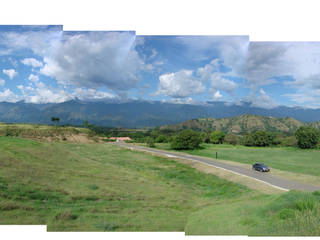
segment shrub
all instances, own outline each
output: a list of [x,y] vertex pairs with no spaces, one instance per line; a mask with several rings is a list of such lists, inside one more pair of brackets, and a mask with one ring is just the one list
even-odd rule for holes
[[251,133],[243,138],[243,145],[250,146],[269,146],[273,144],[274,142],[274,136],[271,134],[267,132],[259,130],[253,133]]
[[234,145],[238,144],[239,140],[239,137],[237,135],[233,134],[227,134],[224,139],[224,142],[230,144]]
[[214,144],[222,144],[224,140],[225,136],[225,133],[220,131],[214,131],[213,133],[212,131],[210,138],[210,142]]
[[154,148],[155,146],[154,139],[150,137],[149,136],[146,140],[146,143],[148,147]]
[[297,139],[297,145],[301,148],[303,149],[314,148],[316,147],[320,140],[320,132],[318,129],[311,127],[301,126],[303,127],[300,127],[296,130],[295,135]]
[[292,218],[296,217],[295,216],[295,211],[292,209],[285,208],[281,210],[278,215],[279,215],[279,218],[284,220]]
[[198,148],[200,144],[202,141],[201,137],[199,133],[192,130],[183,130],[183,131],[178,134],[178,135],[174,137],[173,141],[171,143],[171,148],[174,149],[178,150],[187,149],[193,149]]
[[280,144],[282,145],[280,146],[292,147],[296,147],[297,145],[297,140],[295,136],[291,136],[283,138],[282,137]]
[[159,135],[155,140],[155,142],[160,143],[164,143],[168,142],[168,140],[166,136],[164,135]]

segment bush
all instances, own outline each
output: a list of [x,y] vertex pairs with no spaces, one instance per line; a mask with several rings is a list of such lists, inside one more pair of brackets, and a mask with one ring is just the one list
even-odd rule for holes
[[269,146],[273,144],[274,142],[274,136],[271,134],[267,132],[263,131],[257,131],[253,133],[251,133],[243,138],[243,145],[250,146]]
[[283,209],[279,212],[279,218],[284,220],[292,218],[296,217],[295,216],[295,211],[292,209],[285,208]]
[[148,137],[146,140],[146,143],[148,147],[154,148],[155,146],[154,139],[152,137]]
[[171,148],[174,149],[178,150],[187,149],[193,149],[198,148],[200,144],[202,141],[202,139],[199,133],[192,130],[183,130],[183,131],[178,134],[178,135],[174,137],[173,141],[171,143]]
[[164,135],[159,135],[155,140],[155,142],[160,143],[164,143],[168,142],[168,140],[166,136]]
[[296,147],[297,145],[297,140],[295,136],[290,136],[288,137],[282,138],[280,142],[281,146],[292,147]]
[[237,135],[233,134],[227,134],[224,139],[224,142],[229,144],[236,145],[237,145],[239,141],[239,137]]
[[214,144],[222,144],[224,140],[225,136],[225,133],[220,131],[214,131],[213,133],[212,131],[210,138],[210,142]]
[[297,139],[297,143],[298,147],[303,148],[301,149],[315,148],[318,144],[320,140],[320,132],[318,129],[311,127],[301,126],[303,127],[300,127],[296,130],[295,135]]

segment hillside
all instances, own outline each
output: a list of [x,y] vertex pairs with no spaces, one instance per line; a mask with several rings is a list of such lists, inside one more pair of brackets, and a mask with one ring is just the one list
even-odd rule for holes
[[227,133],[241,134],[251,132],[258,130],[263,130],[273,132],[293,133],[298,127],[305,125],[311,125],[314,127],[320,128],[320,122],[308,123],[304,123],[293,118],[280,118],[268,117],[253,115],[242,115],[237,117],[216,119],[217,118],[202,118],[189,120],[178,124],[173,125],[169,125],[161,127],[161,129],[169,129],[177,131],[184,129],[190,129],[198,131],[209,131],[216,130],[223,131]]
[[190,213],[220,201],[230,201],[255,194],[245,186],[227,181],[210,174],[200,172],[188,166],[169,159],[154,156],[144,153],[131,151],[108,144],[90,144],[52,143],[41,142],[13,137],[0,137],[0,224],[7,224],[30,225],[35,224],[47,225],[48,231],[183,231]]
[[60,124],[82,125],[83,121],[89,121],[89,123],[101,126],[137,128],[160,126],[179,123],[190,119],[207,118],[228,118],[246,114],[254,115],[278,117],[282,118],[291,117],[303,122],[309,122],[320,121],[320,109],[308,109],[282,106],[271,109],[266,109],[253,107],[248,103],[243,102],[241,105],[229,105],[223,102],[208,102],[196,105],[188,104],[177,104],[154,101],[138,101],[116,102],[86,102],[78,100],[73,100],[65,102],[52,104],[36,104],[21,102],[14,103],[0,102],[0,122],[17,123],[36,123],[47,124],[51,123],[51,117],[60,117]]

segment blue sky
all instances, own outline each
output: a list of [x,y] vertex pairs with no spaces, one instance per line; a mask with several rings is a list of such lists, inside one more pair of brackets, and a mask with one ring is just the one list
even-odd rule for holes
[[83,100],[108,100],[112,99],[123,100],[131,99],[154,100],[166,102],[200,104],[207,101],[223,101],[240,105],[244,100],[253,106],[271,108],[281,105],[309,107],[316,108],[320,107],[320,42],[250,42],[248,36],[136,36],[134,32],[65,32],[62,26],[0,26],[0,101],[16,102],[21,101],[36,103],[62,102],[77,98]]

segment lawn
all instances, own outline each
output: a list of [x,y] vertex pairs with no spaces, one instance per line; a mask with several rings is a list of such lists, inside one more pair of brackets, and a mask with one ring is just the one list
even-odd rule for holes
[[279,195],[262,195],[250,198],[246,200],[236,200],[231,203],[209,206],[191,214],[185,229],[187,235],[238,235],[261,236],[320,236],[320,230],[319,226],[320,222],[319,213],[320,215],[320,192],[308,193],[295,192],[293,191]]
[[[243,163],[250,165],[257,162],[262,162],[272,168],[290,172],[316,176],[319,176],[320,170],[320,150],[303,150],[292,147],[252,147],[240,146],[224,145],[202,144],[200,149],[194,150],[188,150],[182,151],[191,154],[212,158],[216,158],[216,152],[218,152],[218,159]],[[169,144],[156,144],[156,147],[160,149],[170,150]]]
[[258,195],[244,186],[226,181],[213,175],[200,172],[186,165],[164,158],[124,149],[105,143],[79,144],[63,143],[47,143],[13,137],[0,137],[0,224],[47,224],[49,231],[183,231],[188,220],[190,214],[206,207],[252,196]]

